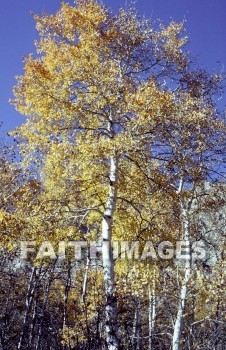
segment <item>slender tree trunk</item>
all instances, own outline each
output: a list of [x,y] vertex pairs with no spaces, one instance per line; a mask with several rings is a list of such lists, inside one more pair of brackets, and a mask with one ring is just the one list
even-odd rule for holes
[[[63,324],[62,328],[63,330],[65,329],[67,325],[68,311],[67,312],[68,306],[68,300],[69,294],[71,287],[71,271],[72,267],[69,263],[67,270],[67,275],[65,288],[64,293],[64,301],[63,318]],[[69,349],[67,348],[71,347],[66,344],[64,344],[63,347],[64,350]]]
[[190,236],[190,224],[188,214],[188,209],[187,209],[183,207],[182,209],[182,213],[183,233],[183,241],[187,242],[187,243],[189,247],[189,254],[188,252],[189,257],[185,261],[185,271],[184,278],[182,282],[180,294],[180,298],[178,308],[176,320],[174,327],[172,350],[180,350],[180,345],[182,328],[183,318],[186,302],[188,289],[187,285],[190,278],[191,272],[191,257]]
[[81,300],[84,304],[86,298],[87,290],[88,274],[89,269],[90,265],[90,259],[88,255],[87,258],[87,259],[85,271],[83,283],[83,287]]
[[38,278],[36,274],[37,270],[37,267],[33,267],[29,282],[29,284],[26,299],[26,308],[23,320],[23,324],[19,340],[17,347],[17,350],[20,350],[24,341],[25,333],[27,329],[28,325],[28,321],[29,313],[30,313],[33,302],[35,290],[37,283]]
[[67,271],[67,276],[65,288],[64,293],[64,302],[63,319],[63,330],[67,325],[67,314],[68,302],[68,298],[71,286],[71,265],[69,265]]
[[34,341],[35,333],[35,327],[38,311],[38,304],[40,296],[40,280],[39,278],[39,282],[36,289],[34,304],[32,316],[30,330],[29,335],[29,339],[28,344],[29,342],[29,347],[32,348],[32,345]]
[[105,311],[106,337],[106,341],[108,350],[114,350],[118,349],[118,325],[117,306],[117,302],[116,297],[114,293],[115,288],[114,273],[114,263],[112,251],[112,229],[113,217],[116,205],[117,195],[118,169],[118,159],[117,154],[110,157],[110,177],[109,194],[106,206],[102,223],[102,256],[103,262],[104,282],[105,286],[106,306]]
[[195,297],[194,293],[192,293],[191,304],[191,314],[189,322],[190,324],[188,339],[188,349],[191,350],[194,348],[193,339],[194,338],[193,331],[193,324],[195,321]]
[[142,348],[142,342],[141,327],[141,323],[140,306],[140,298],[137,298],[135,312],[134,316],[133,329],[133,349],[136,350],[141,350]]
[[[49,296],[52,280],[51,276],[47,276],[47,280],[43,287],[44,289],[44,296],[41,313],[40,325],[39,326],[37,339],[36,343],[35,350],[38,350],[40,347],[41,342],[42,338],[43,329],[43,325],[46,309],[47,304]],[[50,273],[51,275],[51,272]]]
[[155,286],[154,284],[152,288],[151,289],[149,285],[149,314],[148,312],[149,318],[149,339],[148,350],[153,350],[153,339],[155,323],[156,313],[156,299],[155,290]]

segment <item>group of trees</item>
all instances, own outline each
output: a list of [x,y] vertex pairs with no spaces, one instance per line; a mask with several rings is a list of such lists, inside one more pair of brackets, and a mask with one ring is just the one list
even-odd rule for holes
[[[184,48],[187,40],[182,23],[171,22],[167,27],[160,23],[158,27],[148,20],[139,18],[134,9],[120,9],[116,15],[95,0],[79,0],[74,7],[64,3],[56,15],[34,16],[41,39],[37,44],[37,55],[25,59],[24,75],[18,78],[13,104],[26,118],[26,122],[12,133],[18,144],[20,154],[13,157],[12,152],[2,145],[1,160],[1,195],[0,222],[2,255],[1,259],[0,322],[0,349],[68,349],[121,349],[176,350],[207,349],[224,350],[224,263],[225,188],[224,167],[226,126],[223,113],[217,109],[217,101],[223,89],[223,74],[210,75],[196,66]],[[88,245],[95,240],[101,247],[102,255],[93,262],[88,253],[82,261],[76,261],[70,249],[64,261],[56,254],[55,259],[36,259],[30,255],[26,261],[20,262],[20,241],[32,241],[39,245],[44,241],[50,241],[56,248],[61,241],[85,241]],[[132,245],[137,242],[146,250],[145,242],[151,241],[155,248],[164,240],[174,244],[181,239],[186,243],[188,258],[182,262],[175,259],[146,259],[140,260],[115,258],[112,251],[114,242],[127,242]],[[192,258],[192,246],[201,242],[210,252],[205,261]]]

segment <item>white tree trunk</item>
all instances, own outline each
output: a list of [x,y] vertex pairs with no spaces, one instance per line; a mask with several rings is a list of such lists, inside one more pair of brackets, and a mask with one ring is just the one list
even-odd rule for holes
[[187,285],[190,278],[191,272],[191,257],[190,228],[190,224],[188,214],[188,209],[187,209],[183,207],[182,209],[182,213],[181,218],[182,216],[183,232],[183,241],[187,242],[189,246],[189,254],[188,252],[189,257],[185,261],[185,271],[183,280],[181,286],[180,297],[177,314],[176,321],[175,320],[173,339],[172,350],[180,350],[180,346],[183,318],[187,296],[187,292],[188,290]]
[[34,298],[35,290],[36,287],[38,282],[38,278],[36,274],[38,268],[37,267],[33,267],[32,272],[30,278],[28,289],[26,297],[26,310],[23,319],[23,324],[20,336],[18,345],[17,346],[17,350],[19,350],[22,348],[25,335],[25,333],[27,330],[29,313],[30,313]]
[[67,317],[68,299],[71,286],[71,265],[69,265],[68,268],[67,272],[67,276],[65,288],[64,293],[64,301],[63,318],[63,327],[62,327],[64,330],[67,325]]
[[140,298],[138,297],[136,301],[135,311],[133,325],[133,336],[132,334],[133,348],[135,350],[141,350],[142,348],[142,339],[141,318],[140,309],[141,307],[140,302]]
[[117,195],[118,169],[118,159],[117,155],[115,155],[110,157],[110,177],[109,194],[106,206],[102,223],[102,257],[103,261],[104,281],[105,286],[106,306],[105,313],[106,311],[106,341],[108,350],[114,350],[118,349],[118,326],[117,307],[116,298],[114,294],[115,285],[114,276],[114,263],[112,251],[112,229],[113,217],[116,205]]
[[152,350],[154,330],[156,314],[156,300],[155,289],[155,285],[153,285],[152,290],[149,285],[149,314],[148,312],[149,320],[149,339],[148,350]]
[[89,256],[87,256],[87,260],[86,265],[84,276],[83,285],[82,295],[81,299],[82,303],[84,303],[86,298],[87,290],[88,274],[89,269],[90,265],[90,260]]

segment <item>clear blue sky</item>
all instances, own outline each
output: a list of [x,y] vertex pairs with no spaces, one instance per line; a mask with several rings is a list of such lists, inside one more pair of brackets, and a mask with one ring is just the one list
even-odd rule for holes
[[[12,88],[15,84],[15,76],[22,74],[23,70],[22,58],[35,51],[33,43],[37,36],[34,22],[30,12],[39,13],[43,11],[50,13],[55,13],[60,5],[60,0],[1,0],[0,3],[0,119],[3,123],[3,129],[7,131],[11,130],[25,121],[24,117],[19,115],[8,102],[12,95]],[[140,14],[145,14],[146,17],[150,17],[154,20],[160,18],[167,24],[171,18],[178,21],[186,19],[187,23],[187,31],[190,37],[189,49],[193,55],[199,58],[200,63],[210,71],[214,69],[218,60],[224,65],[226,71],[226,0],[137,0],[136,6]],[[104,4],[115,10],[119,7],[124,5],[125,1],[115,0],[104,0]]]

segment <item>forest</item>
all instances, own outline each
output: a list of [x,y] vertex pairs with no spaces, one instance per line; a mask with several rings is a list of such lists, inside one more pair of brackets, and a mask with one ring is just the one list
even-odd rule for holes
[[225,350],[226,339],[225,318],[225,287],[226,163],[226,133],[225,110],[219,102],[223,96],[226,76],[223,71],[209,73],[203,69],[186,48],[188,40],[184,22],[171,21],[169,25],[141,17],[132,5],[115,13],[96,0],[77,0],[74,6],[62,2],[57,14],[33,15],[40,38],[35,43],[36,51],[25,59],[23,74],[17,77],[12,103],[17,111],[26,117],[26,121],[10,133],[11,143],[0,142],[0,272],[0,350]]

